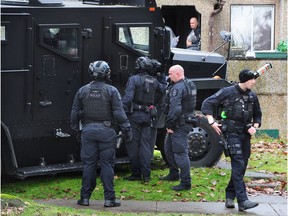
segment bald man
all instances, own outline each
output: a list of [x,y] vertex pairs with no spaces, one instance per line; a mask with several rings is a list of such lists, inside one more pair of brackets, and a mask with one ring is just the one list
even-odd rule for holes
[[191,81],[185,79],[184,70],[182,66],[178,65],[173,65],[169,70],[169,77],[171,81],[171,84],[168,90],[166,104],[167,109],[165,111],[167,114],[166,122],[167,138],[164,147],[166,156],[170,170],[168,175],[160,178],[160,180],[173,181],[178,181],[180,177],[180,184],[170,188],[176,191],[189,190],[191,189],[190,162],[188,154],[188,141],[187,136],[191,129],[192,129],[192,125],[189,121],[194,114],[194,111],[196,103],[196,93],[197,93],[195,84]]
[[198,23],[197,18],[193,17],[190,20],[190,25],[191,31],[188,36],[186,40],[186,45],[187,49],[196,50],[198,50],[198,52],[201,48],[201,30],[198,26]]

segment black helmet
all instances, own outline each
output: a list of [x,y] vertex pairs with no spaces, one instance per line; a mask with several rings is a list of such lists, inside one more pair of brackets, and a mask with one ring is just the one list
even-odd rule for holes
[[240,83],[243,83],[251,79],[255,79],[255,73],[252,71],[248,69],[246,69],[242,70],[239,74],[239,79]]
[[153,71],[154,75],[155,75],[162,72],[162,67],[160,66],[162,66],[160,62],[159,61],[155,59],[151,59],[151,60],[153,67]]
[[147,57],[138,57],[135,62],[135,70],[137,71],[141,70],[149,72],[151,69],[152,71],[153,66],[151,60]]
[[96,61],[92,63],[90,63],[88,71],[93,78],[98,79],[96,78],[109,79],[110,77],[110,73],[111,71],[109,66],[107,62],[100,60],[101,61]]

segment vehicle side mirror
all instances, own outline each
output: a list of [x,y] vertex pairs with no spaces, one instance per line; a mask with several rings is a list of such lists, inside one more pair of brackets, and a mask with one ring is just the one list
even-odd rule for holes
[[229,42],[231,39],[231,33],[226,31],[222,30],[220,33],[221,38],[226,42]]

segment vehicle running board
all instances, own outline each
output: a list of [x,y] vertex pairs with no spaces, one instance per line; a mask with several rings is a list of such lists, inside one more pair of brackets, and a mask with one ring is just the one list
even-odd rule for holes
[[39,166],[28,167],[18,168],[16,171],[15,177],[17,178],[24,179],[28,177],[34,176],[45,175],[54,175],[58,173],[73,172],[78,171],[82,171],[83,166],[82,162],[76,162],[72,164],[70,163],[66,163],[53,165]]
[[[83,167],[83,166],[82,162],[75,162],[73,163],[66,163],[50,165],[40,166],[27,167],[19,168],[16,171],[15,177],[20,179],[24,179],[28,177],[34,176],[45,175],[54,175],[58,173],[64,173],[71,172],[82,171]],[[128,157],[122,157],[117,159],[114,164],[126,164],[130,162]]]

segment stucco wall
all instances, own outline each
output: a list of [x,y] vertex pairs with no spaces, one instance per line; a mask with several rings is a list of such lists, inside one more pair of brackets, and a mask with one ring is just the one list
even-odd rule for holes
[[[257,83],[254,89],[257,94],[258,94],[262,109],[263,115],[262,129],[278,129],[281,138],[287,138],[287,60],[277,60],[267,59],[263,60],[255,59],[245,59],[241,60],[228,60],[228,80],[232,80],[237,81],[239,72],[245,68],[256,70],[268,62],[272,63],[273,67],[268,73],[257,79]],[[287,0],[226,0],[222,11],[215,16],[214,25],[212,30],[213,42],[212,47],[216,47],[222,43],[219,33],[222,30],[230,31],[230,8],[231,4],[270,4],[275,5],[275,48],[279,41],[287,38]],[[210,35],[208,22],[214,6],[215,0],[196,0],[192,1],[188,0],[156,0],[157,4],[160,8],[163,5],[194,5],[196,9],[201,15],[201,37],[202,42],[201,47],[203,51],[208,51],[209,33]],[[226,55],[228,46],[226,46],[218,50],[221,54]],[[187,23],[187,28],[189,28],[189,23]]]
[[[222,42],[219,33],[221,30],[225,30],[230,31],[230,6],[237,4],[249,5],[254,4],[270,4],[275,5],[275,46],[280,40],[287,39],[287,0],[226,0],[222,11],[218,14],[215,17],[214,25],[212,35],[214,38],[214,48]],[[208,27],[209,18],[214,9],[214,5],[216,0],[169,0],[156,0],[157,6],[161,7],[163,5],[194,5],[197,11],[202,14],[201,31],[201,37],[202,43],[201,47],[203,51],[208,50],[208,46],[209,26]],[[187,28],[189,28],[189,23],[187,23]]]

